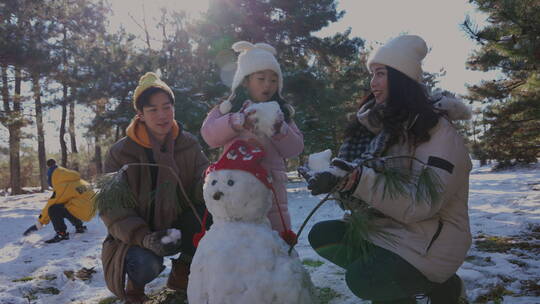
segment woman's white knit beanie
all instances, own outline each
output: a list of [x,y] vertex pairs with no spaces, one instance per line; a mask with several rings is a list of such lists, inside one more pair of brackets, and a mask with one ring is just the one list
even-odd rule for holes
[[403,73],[419,83],[422,83],[422,71],[421,64],[428,51],[427,45],[421,37],[414,35],[402,35],[391,40],[371,54],[367,62],[367,67],[371,72],[371,65],[377,63],[389,66]]
[[232,82],[231,91],[234,92],[236,88],[240,85],[246,76],[258,71],[271,70],[275,72],[278,76],[278,93],[281,97],[281,92],[283,85],[283,79],[280,67],[275,57],[277,53],[274,47],[265,43],[259,43],[253,44],[246,41],[238,41],[231,46],[233,50],[240,53],[238,57],[237,68]]

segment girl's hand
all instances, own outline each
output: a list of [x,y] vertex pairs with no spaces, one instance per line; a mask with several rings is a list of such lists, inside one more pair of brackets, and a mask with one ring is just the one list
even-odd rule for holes
[[243,104],[240,110],[238,111],[243,113],[245,110],[247,108],[253,104],[254,103],[250,100],[246,100]]
[[277,118],[273,126],[274,132],[274,136],[283,135],[284,135],[285,130],[284,121],[284,115],[280,110]]
[[258,121],[258,120],[255,116],[256,111],[255,109],[251,109],[250,111],[245,113],[245,122],[243,126],[246,129],[250,131],[253,131]]
[[236,131],[242,131],[244,128],[245,119],[245,115],[242,113],[233,113],[230,115],[230,119],[229,122],[232,128]]

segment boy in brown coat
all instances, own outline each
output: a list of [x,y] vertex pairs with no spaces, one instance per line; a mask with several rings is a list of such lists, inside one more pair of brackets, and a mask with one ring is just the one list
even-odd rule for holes
[[[136,165],[129,165],[122,176],[128,185],[137,204],[132,208],[126,207],[126,202],[121,202],[118,208],[100,210],[100,216],[108,230],[108,235],[103,244],[102,259],[107,286],[112,292],[129,303],[141,303],[147,299],[144,293],[144,286],[157,277],[164,268],[163,257],[181,253],[179,258],[173,259],[172,268],[167,284],[173,290],[186,290],[190,263],[195,250],[192,240],[194,234],[202,229],[187,201],[195,203],[197,213],[201,214],[204,208],[202,193],[203,172],[208,167],[208,161],[195,137],[182,129],[174,119],[174,95],[171,89],[153,73],[146,73],[139,81],[133,100],[137,114],[127,129],[127,135],[112,146],[105,161],[105,172],[116,172],[126,164],[141,163],[154,163],[160,166]],[[164,244],[162,239],[172,227],[181,231],[181,239]],[[170,167],[182,181],[180,186],[171,170],[162,166]],[[124,286],[127,273],[127,287]]]

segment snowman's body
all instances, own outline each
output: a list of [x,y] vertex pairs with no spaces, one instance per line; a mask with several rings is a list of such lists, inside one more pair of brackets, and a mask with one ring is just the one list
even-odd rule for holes
[[204,196],[209,211],[212,215],[214,223],[200,242],[192,262],[187,293],[189,304],[238,304],[249,303],[268,304],[272,303],[281,304],[307,304],[315,303],[312,293],[313,286],[308,275],[297,256],[288,256],[288,247],[275,231],[271,230],[270,224],[266,216],[271,204],[271,191],[261,182],[251,174],[240,170],[218,170],[210,173],[206,178],[204,189]]

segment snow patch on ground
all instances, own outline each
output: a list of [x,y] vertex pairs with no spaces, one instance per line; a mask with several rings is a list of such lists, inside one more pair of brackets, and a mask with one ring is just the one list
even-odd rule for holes
[[[497,172],[493,172],[487,167],[475,167],[471,175],[469,208],[474,243],[465,262],[458,272],[466,284],[469,300],[478,302],[485,294],[504,291],[503,302],[514,304],[540,304],[540,164]],[[0,198],[0,283],[0,304],[96,303],[112,295],[105,286],[101,261],[101,244],[106,235],[106,230],[102,222],[97,218],[86,224],[88,231],[83,234],[75,234],[75,228],[67,222],[70,239],[56,244],[45,244],[44,240],[51,238],[55,234],[50,225],[25,237],[21,235],[29,226],[35,223],[37,216],[51,194],[51,192]],[[368,303],[355,298],[344,282],[344,270],[322,259],[310,247],[307,240],[308,231],[318,221],[341,218],[343,212],[332,202],[328,202],[319,209],[303,231],[296,249],[311,275],[313,283],[328,295],[326,303],[333,304]],[[322,197],[311,197],[304,182],[295,181],[288,184],[289,204],[294,231],[297,231],[305,218]],[[147,285],[147,293],[158,291],[164,287],[171,266],[170,259],[166,257],[165,262],[167,269],[155,280]],[[84,280],[72,274],[84,268],[96,271],[89,279]],[[322,263],[308,263],[309,260]]]

